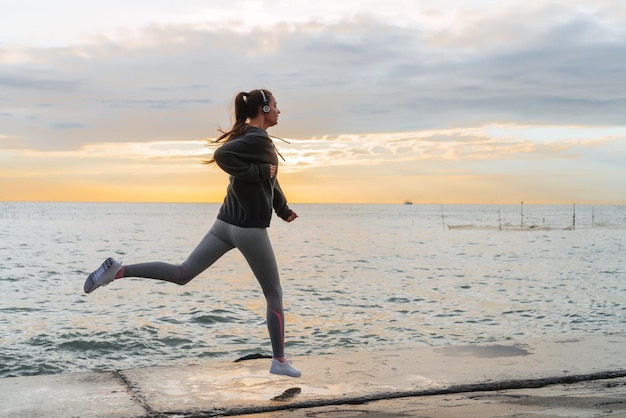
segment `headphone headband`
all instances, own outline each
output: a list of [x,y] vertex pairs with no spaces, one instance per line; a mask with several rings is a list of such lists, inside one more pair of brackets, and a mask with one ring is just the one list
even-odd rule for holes
[[262,109],[263,113],[269,113],[271,110],[271,108],[269,104],[269,100],[267,98],[263,89],[259,89],[260,94],[261,92],[262,100]]

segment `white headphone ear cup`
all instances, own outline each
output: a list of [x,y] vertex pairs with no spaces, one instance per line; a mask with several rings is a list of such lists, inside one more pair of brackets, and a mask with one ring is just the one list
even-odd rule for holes
[[265,105],[262,107],[262,111],[265,113],[269,113],[271,109],[269,105]]

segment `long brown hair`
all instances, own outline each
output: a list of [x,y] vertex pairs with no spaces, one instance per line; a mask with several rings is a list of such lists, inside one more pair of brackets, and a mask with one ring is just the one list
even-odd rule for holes
[[[259,89],[248,92],[241,92],[236,95],[234,102],[234,112],[235,120],[230,130],[226,131],[218,130],[222,133],[216,140],[208,140],[208,146],[214,146],[219,143],[226,143],[235,138],[242,135],[249,127],[248,120],[256,117],[264,104],[264,99],[270,102],[272,95],[270,91],[263,89]],[[212,157],[210,160],[202,162],[209,164],[216,162]]]

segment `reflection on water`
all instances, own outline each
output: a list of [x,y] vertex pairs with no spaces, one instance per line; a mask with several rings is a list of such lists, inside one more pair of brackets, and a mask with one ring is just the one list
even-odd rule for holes
[[457,357],[460,356],[469,356],[481,358],[497,358],[502,357],[525,356],[531,354],[524,345],[519,344],[511,345],[503,345],[499,344],[485,345],[482,346],[470,344],[469,345],[451,346],[438,348],[436,351],[444,355]]
[[[336,205],[293,205],[300,217],[290,225],[274,218],[270,232],[280,268],[285,295],[287,349],[290,356],[416,346],[485,343],[555,335],[623,332],[626,322],[624,255],[626,208],[622,206],[576,207],[576,228],[571,230],[574,207],[525,205],[521,214],[520,206]],[[261,291],[241,255],[234,250],[185,287],[143,279],[122,279],[87,296],[81,291],[85,277],[109,255],[129,263],[154,260],[181,262],[211,226],[220,205],[209,204],[132,204],[14,203],[0,203],[0,271],[0,376],[9,376],[199,362],[208,357],[236,358],[255,353],[271,352],[265,322],[265,304]],[[534,228],[498,228],[520,223]]]

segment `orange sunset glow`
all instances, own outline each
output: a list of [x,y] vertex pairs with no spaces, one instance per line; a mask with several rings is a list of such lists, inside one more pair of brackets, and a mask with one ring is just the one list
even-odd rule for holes
[[278,177],[290,203],[465,203],[555,203],[626,204],[626,134],[624,90],[626,61],[623,57],[625,12],[622,2],[489,2],[399,2],[396,8],[377,2],[321,2],[315,7],[296,4],[281,8],[263,0],[254,8],[190,0],[183,9],[138,0],[131,5],[114,0],[97,14],[81,3],[65,1],[76,17],[66,22],[60,7],[34,1],[47,11],[30,25],[31,8],[18,6],[1,17],[0,63],[0,201],[29,201],[221,202],[228,179],[218,168],[201,164],[211,154],[204,141],[217,135],[218,128],[228,128],[234,94],[262,87],[273,91],[281,111],[279,124],[268,132],[289,141],[274,140],[284,159]]

